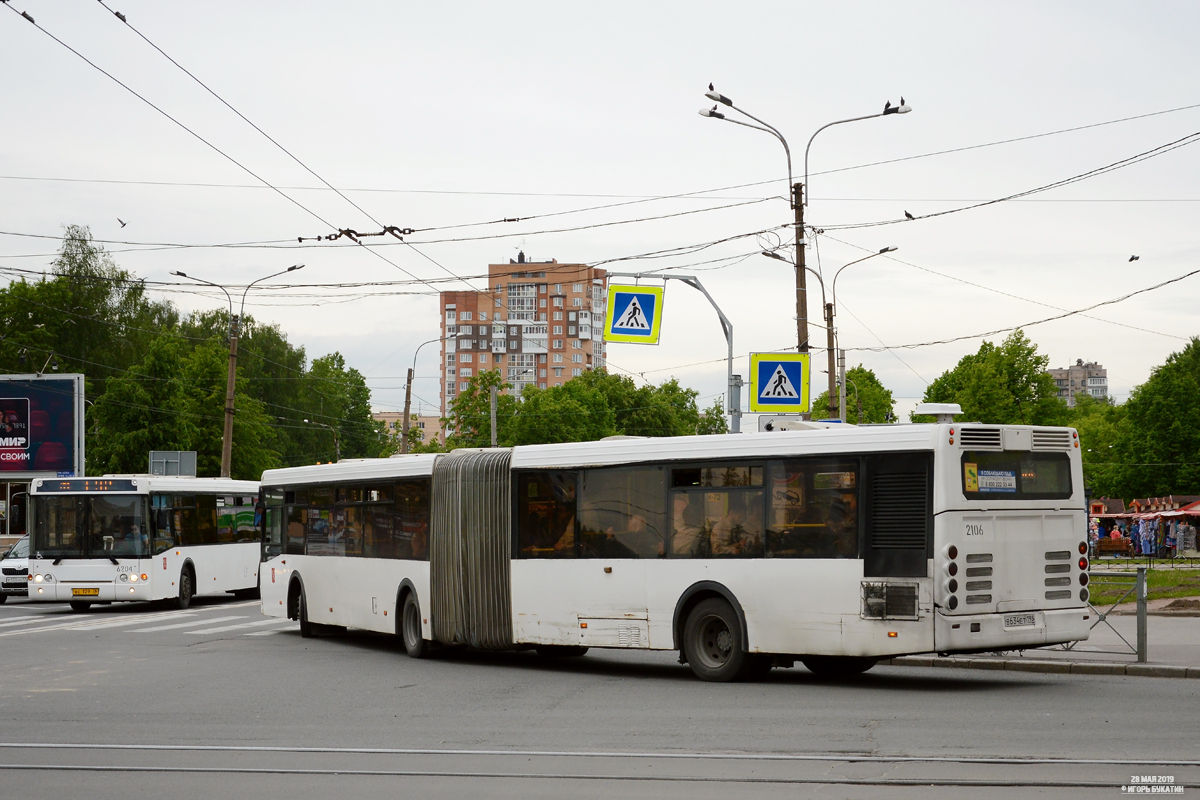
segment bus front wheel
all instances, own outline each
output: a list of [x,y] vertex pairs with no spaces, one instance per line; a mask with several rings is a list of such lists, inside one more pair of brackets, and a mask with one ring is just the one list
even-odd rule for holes
[[78,601],[70,601],[69,605],[73,612],[87,612],[92,604],[88,602]]
[[194,585],[191,570],[185,567],[181,572],[178,583],[179,589],[175,604],[176,608],[181,609],[186,609],[190,606],[194,593]]
[[303,638],[311,638],[315,636],[315,626],[310,621],[308,615],[306,598],[303,590],[301,588],[298,601],[299,603],[298,615],[300,633]]
[[683,641],[686,658],[694,674],[702,680],[724,682],[752,676],[758,664],[758,656],[747,653],[742,646],[742,632],[740,623],[732,606],[724,599],[710,598],[699,602],[689,614],[685,624]]
[[418,659],[426,657],[429,652],[429,643],[423,639],[420,609],[418,600],[415,593],[410,592],[405,597],[400,622],[400,634],[406,654],[411,658]]

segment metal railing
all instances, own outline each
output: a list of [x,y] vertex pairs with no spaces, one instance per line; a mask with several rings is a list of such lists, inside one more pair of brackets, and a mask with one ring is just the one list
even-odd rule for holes
[[[1127,649],[1111,650],[1097,650],[1091,652],[1107,652],[1121,654],[1134,654],[1138,663],[1145,663],[1148,657],[1147,630],[1147,590],[1146,575],[1148,566],[1136,566],[1136,572],[1122,571],[1099,571],[1090,573],[1091,596],[1096,596],[1101,587],[1118,589],[1128,587],[1112,604],[1102,603],[1106,607],[1102,610],[1089,601],[1089,607],[1097,614],[1097,618],[1089,630],[1093,630],[1103,622],[1123,642]],[[1136,597],[1137,613],[1136,644],[1132,644],[1109,622],[1108,616],[1132,594]],[[1065,650],[1072,650],[1079,642],[1073,642],[1061,646]]]

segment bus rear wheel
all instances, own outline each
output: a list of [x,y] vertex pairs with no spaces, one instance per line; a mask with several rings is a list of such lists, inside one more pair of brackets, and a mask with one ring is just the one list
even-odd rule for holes
[[688,663],[695,675],[702,680],[721,682],[753,677],[760,662],[759,657],[748,653],[742,648],[742,632],[739,620],[732,606],[724,599],[710,598],[699,602],[689,614],[684,627],[683,646]]
[[426,657],[429,653],[429,643],[423,639],[420,609],[418,600],[414,592],[410,592],[405,597],[401,614],[399,618],[401,639],[406,653],[410,658],[419,659]]
[[88,602],[78,601],[70,601],[69,604],[72,611],[79,612],[87,612],[90,608],[92,604]]
[[306,598],[303,589],[301,588],[298,599],[299,606],[297,616],[299,623],[300,633],[303,638],[312,638],[316,635],[315,627],[310,621],[308,615]]
[[876,659],[867,657],[825,656],[805,656],[801,660],[805,667],[811,672],[820,677],[845,677],[861,674],[871,669],[876,663]]

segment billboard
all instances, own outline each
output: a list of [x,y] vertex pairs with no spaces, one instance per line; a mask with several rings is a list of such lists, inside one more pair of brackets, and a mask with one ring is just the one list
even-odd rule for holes
[[0,375],[0,481],[19,481],[34,477],[75,477],[84,475],[84,376],[80,374],[49,375]]

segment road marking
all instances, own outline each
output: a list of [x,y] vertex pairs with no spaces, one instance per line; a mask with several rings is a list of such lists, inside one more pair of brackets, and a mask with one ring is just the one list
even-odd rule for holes
[[85,626],[79,626],[71,629],[76,630],[89,631],[144,624],[148,621],[144,618],[136,618],[134,619],[129,619]]
[[178,623],[128,631],[126,632],[142,633],[157,632],[162,631],[215,623],[238,619],[246,619],[242,616],[226,616],[222,617],[194,619],[182,623]]
[[8,627],[32,624],[41,621],[53,620],[53,618],[46,615],[39,615],[37,616],[24,617],[14,620],[0,623],[0,627]]
[[[108,622],[101,620],[94,620],[90,621],[82,620],[19,630],[0,632],[0,637],[4,637],[57,630],[67,630],[71,629],[84,630],[100,625],[108,627],[118,624],[135,624],[153,621],[166,615],[143,616],[139,615],[131,620],[128,614],[121,618],[129,622]],[[195,612],[173,612],[173,616],[178,617],[192,614]]]
[[188,631],[188,633],[195,634],[206,634],[219,633],[243,628],[254,627],[260,627],[266,625],[278,624],[284,621],[277,618],[272,618],[246,623],[236,624],[201,630]]

